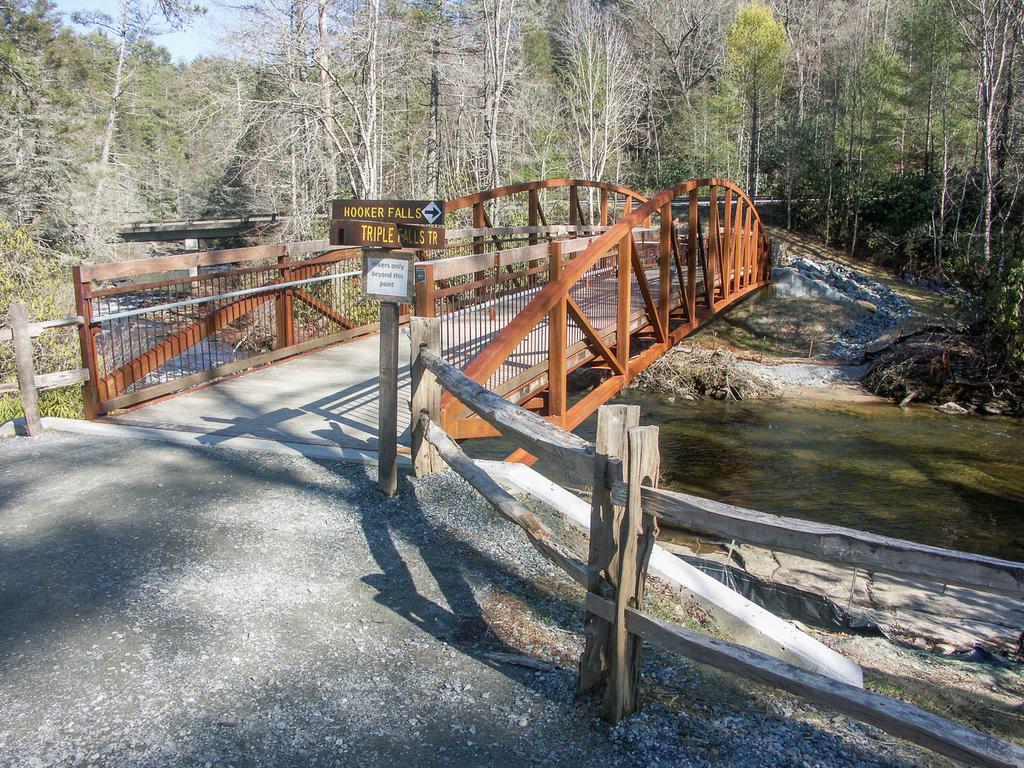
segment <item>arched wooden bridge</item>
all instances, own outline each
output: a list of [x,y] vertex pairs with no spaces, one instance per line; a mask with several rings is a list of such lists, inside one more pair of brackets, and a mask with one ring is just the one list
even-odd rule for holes
[[[675,342],[770,279],[770,245],[757,211],[747,193],[723,179],[690,180],[648,198],[622,185],[573,179],[549,179],[490,190],[448,201],[447,243],[440,249],[417,252],[416,303],[404,312],[441,318],[442,354],[476,381],[570,429],[579,424]],[[241,396],[241,385],[233,384],[230,399],[220,380],[340,344],[355,359],[360,346],[374,343],[378,306],[361,298],[359,249],[333,247],[322,240],[197,253],[75,268],[75,283],[85,367],[91,372],[85,399],[89,418],[105,417],[218,381],[218,408]],[[288,405],[288,397],[305,385],[299,374],[272,399],[261,389],[259,404],[244,405],[246,414],[273,405],[284,414],[316,407],[338,416],[337,401]],[[456,438],[484,437],[494,431],[451,400],[441,410],[445,429]],[[600,370],[604,380],[574,403],[567,388],[568,374],[584,366]],[[367,369],[364,377],[371,383],[377,371]]]

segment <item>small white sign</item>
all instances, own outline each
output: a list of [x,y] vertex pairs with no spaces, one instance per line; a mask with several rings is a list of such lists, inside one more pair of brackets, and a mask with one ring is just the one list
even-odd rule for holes
[[413,254],[409,253],[392,252],[384,254],[378,251],[376,255],[365,254],[363,282],[364,292],[368,299],[408,301],[411,293],[412,263]]

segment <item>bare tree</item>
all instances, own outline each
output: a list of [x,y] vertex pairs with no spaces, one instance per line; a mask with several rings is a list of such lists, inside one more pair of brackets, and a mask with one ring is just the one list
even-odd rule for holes
[[510,56],[518,25],[515,16],[517,0],[479,0],[477,11],[480,17],[483,46],[484,111],[483,116],[483,128],[486,145],[486,184],[491,187],[501,186],[499,142],[499,127],[511,73]]
[[[992,268],[993,255],[992,246],[994,223],[998,213],[1003,172],[999,142],[1001,130],[1009,130],[1006,110],[1012,97],[1011,75],[1014,55],[1018,48],[1024,23],[1024,9],[1018,0],[951,0],[953,11],[968,43],[968,50],[977,67],[978,93],[978,125],[980,149],[981,193],[982,208],[980,225],[983,255],[986,266]],[[1006,267],[1004,250],[1000,250],[996,274],[1003,275]]]
[[560,67],[564,114],[568,127],[572,165],[582,177],[592,179],[604,179],[613,165],[618,177],[619,155],[635,132],[644,94],[637,78],[637,66],[630,49],[625,31],[612,13],[588,0],[570,0],[557,33],[565,54]]

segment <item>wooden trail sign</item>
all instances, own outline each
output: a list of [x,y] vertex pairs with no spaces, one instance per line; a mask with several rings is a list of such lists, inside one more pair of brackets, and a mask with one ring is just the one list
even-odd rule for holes
[[441,200],[372,200],[349,199],[333,201],[331,218],[335,220],[357,220],[440,226],[445,224],[445,202]]
[[441,248],[445,242],[444,228],[420,225],[358,220],[332,220],[331,225],[330,240],[331,244],[376,248]]

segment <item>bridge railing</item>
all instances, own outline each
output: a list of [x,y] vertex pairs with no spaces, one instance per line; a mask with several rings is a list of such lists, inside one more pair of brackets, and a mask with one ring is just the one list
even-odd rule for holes
[[[703,532],[722,532],[740,541],[781,548],[807,557],[901,574],[906,566],[916,576],[1012,596],[1024,596],[1024,564],[921,545],[834,526],[817,526],[820,539],[801,521],[729,508],[707,500],[657,489],[660,462],[657,427],[640,427],[638,407],[605,406],[599,413],[596,443],[591,443],[506,400],[468,377],[440,355],[440,321],[429,318],[413,318],[411,326],[411,408],[413,469],[418,476],[450,467],[478,491],[497,511],[523,531],[537,551],[585,589],[585,644],[579,667],[578,690],[581,695],[603,688],[602,717],[614,723],[638,709],[640,699],[642,642],[794,694],[970,765],[1007,768],[1024,764],[1023,748],[892,698],[742,646],[695,632],[651,616],[644,607],[647,572],[662,520]],[[498,481],[485,464],[468,457],[440,425],[442,389],[455,397],[521,450],[541,458],[543,470],[564,484],[591,488],[588,554],[585,561]]]
[[[724,179],[687,181],[631,208],[633,198],[627,199],[619,221],[600,232],[585,249],[556,258],[552,254],[559,242],[548,243],[547,268],[538,270],[536,281],[479,310],[474,310],[448,333],[462,333],[468,341],[451,360],[462,367],[472,379],[568,427],[575,427],[674,343],[696,329],[723,308],[766,284],[770,276],[771,248],[754,205],[743,191]],[[449,396],[445,397],[442,425],[456,438],[492,436],[495,432]],[[606,378],[590,393],[570,405],[567,376],[583,364],[604,372]],[[680,200],[686,204],[685,221],[673,217],[673,204]],[[474,278],[479,290],[492,276],[483,271]],[[463,288],[452,286],[449,291],[472,295]],[[429,314],[425,305],[416,314]]]
[[77,311],[84,319],[86,330],[82,337],[84,366],[94,374],[86,389],[87,417],[127,407],[243,370],[376,331],[379,305],[362,299],[360,249],[331,247],[324,240],[193,253],[115,263],[79,266],[74,269]]
[[521,245],[480,253],[437,259],[417,265],[415,315],[442,318],[442,343],[446,359],[462,368],[493,338],[500,326],[516,315],[537,292],[551,280],[553,257],[572,258],[596,240],[593,236],[556,238],[571,231],[566,227],[551,227],[546,243]]

